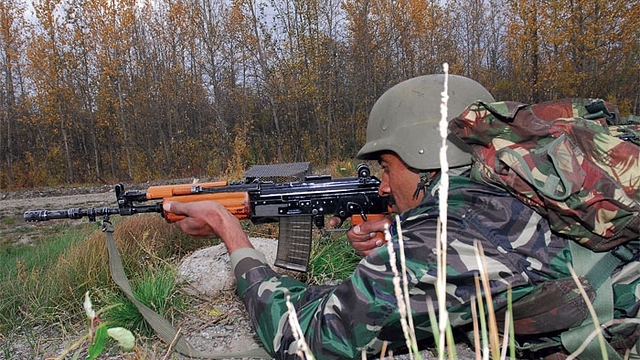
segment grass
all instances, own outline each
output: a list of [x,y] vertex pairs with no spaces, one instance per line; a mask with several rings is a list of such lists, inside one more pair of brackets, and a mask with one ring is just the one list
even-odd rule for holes
[[38,246],[34,247],[23,246],[10,250],[4,250],[0,256],[0,296],[3,300],[0,304],[0,331],[4,332],[20,326],[33,326],[53,317],[60,313],[55,309],[65,305],[67,299],[74,296],[68,293],[79,283],[76,283],[69,288],[69,277],[68,271],[58,272],[54,267],[68,249],[79,243],[86,237],[90,230],[91,226],[85,226],[78,228],[73,228]]
[[[122,326],[147,339],[154,333],[135,307],[110,279],[105,238],[99,223],[83,223],[58,221],[40,224],[44,237],[34,245],[4,246],[0,252],[0,311],[0,356],[11,358],[11,339],[20,338],[28,342],[33,351],[37,353],[45,329],[53,329],[64,338],[77,338],[85,331],[86,317],[81,305],[85,294],[88,290],[96,308],[105,310],[100,318],[111,326]],[[154,213],[129,217],[112,217],[116,229],[114,234],[127,276],[137,299],[166,318],[171,319],[186,308],[190,299],[176,287],[176,268],[181,259],[197,249],[218,244],[219,240],[195,240],[164,221]],[[341,239],[323,238],[315,243],[313,273],[313,279],[346,278],[352,271],[359,258],[342,235]],[[250,236],[263,237],[277,237],[277,224],[253,225],[249,222],[243,222],[243,226]]]
[[[0,254],[0,339],[10,338],[12,333],[19,332],[35,350],[37,346],[37,329],[52,328],[73,333],[79,331],[78,324],[84,324],[85,316],[81,305],[85,292],[90,291],[95,302],[99,308],[121,303],[104,314],[105,320],[130,327],[135,333],[149,334],[147,326],[133,306],[115,286],[109,277],[107,252],[100,226],[92,223],[84,223],[78,226],[52,224],[58,231],[36,246],[5,247]],[[115,236],[127,275],[132,279],[132,286],[138,299],[165,316],[181,309],[185,302],[175,285],[175,265],[180,258],[198,248],[219,243],[215,240],[195,241],[156,215],[142,215],[117,220]],[[8,344],[1,347],[0,354],[9,352]]]
[[[137,300],[156,312],[166,318],[173,318],[176,312],[182,311],[186,308],[187,300],[179,291],[176,285],[176,279],[177,273],[174,267],[167,265],[144,270],[141,275],[130,283]],[[151,337],[154,332],[133,303],[126,298],[121,292],[111,292],[105,296],[105,303],[113,305],[103,316],[104,320],[112,326],[135,330],[135,332],[145,337]]]
[[0,228],[7,226],[12,226],[16,224],[16,220],[14,218],[10,218],[8,217],[6,218],[2,218],[0,221]]
[[362,258],[350,245],[345,235],[335,238],[328,236],[323,236],[318,240],[313,242],[312,250],[307,277],[307,282],[311,284],[321,284],[330,281],[342,280],[350,276],[353,272],[357,264]]

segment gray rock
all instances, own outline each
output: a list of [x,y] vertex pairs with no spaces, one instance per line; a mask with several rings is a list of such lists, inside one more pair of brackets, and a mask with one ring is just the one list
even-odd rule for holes
[[[202,295],[212,296],[222,291],[234,289],[236,284],[235,278],[231,272],[228,253],[224,244],[218,245],[198,250],[184,259],[178,268],[178,281],[189,284],[192,290]],[[264,238],[249,238],[255,248],[264,254],[269,264],[274,264],[277,248],[277,240]]]

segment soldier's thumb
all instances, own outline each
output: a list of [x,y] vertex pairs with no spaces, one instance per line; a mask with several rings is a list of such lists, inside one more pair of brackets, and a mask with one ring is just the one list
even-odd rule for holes
[[178,202],[163,202],[163,210],[167,213],[182,214],[181,209],[180,211],[181,204]]

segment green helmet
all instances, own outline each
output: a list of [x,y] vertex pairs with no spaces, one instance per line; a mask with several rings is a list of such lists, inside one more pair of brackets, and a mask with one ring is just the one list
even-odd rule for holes
[[[366,143],[357,154],[357,158],[367,160],[376,159],[380,151],[393,151],[409,166],[419,170],[431,170],[440,168],[439,153],[442,141],[439,130],[441,97],[444,90],[444,74],[421,76],[404,81],[387,90],[374,104],[368,120]],[[448,120],[460,115],[473,101],[480,100],[493,103],[493,97],[484,87],[475,81],[462,76],[448,75]],[[471,164],[470,148],[454,135],[449,134],[447,156],[450,168]]]

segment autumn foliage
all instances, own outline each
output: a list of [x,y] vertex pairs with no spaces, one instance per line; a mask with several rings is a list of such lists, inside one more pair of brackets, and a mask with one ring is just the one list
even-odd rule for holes
[[319,168],[336,159],[351,158],[364,141],[367,115],[376,98],[389,87],[412,76],[442,72],[442,63],[448,62],[452,73],[472,77],[485,85],[498,99],[532,102],[570,96],[600,97],[618,104],[623,114],[640,114],[640,3],[636,0],[452,0],[446,1],[424,0],[158,0],[2,0],[0,8],[0,188],[141,180],[172,177],[211,177],[235,174],[253,164],[310,161]]

